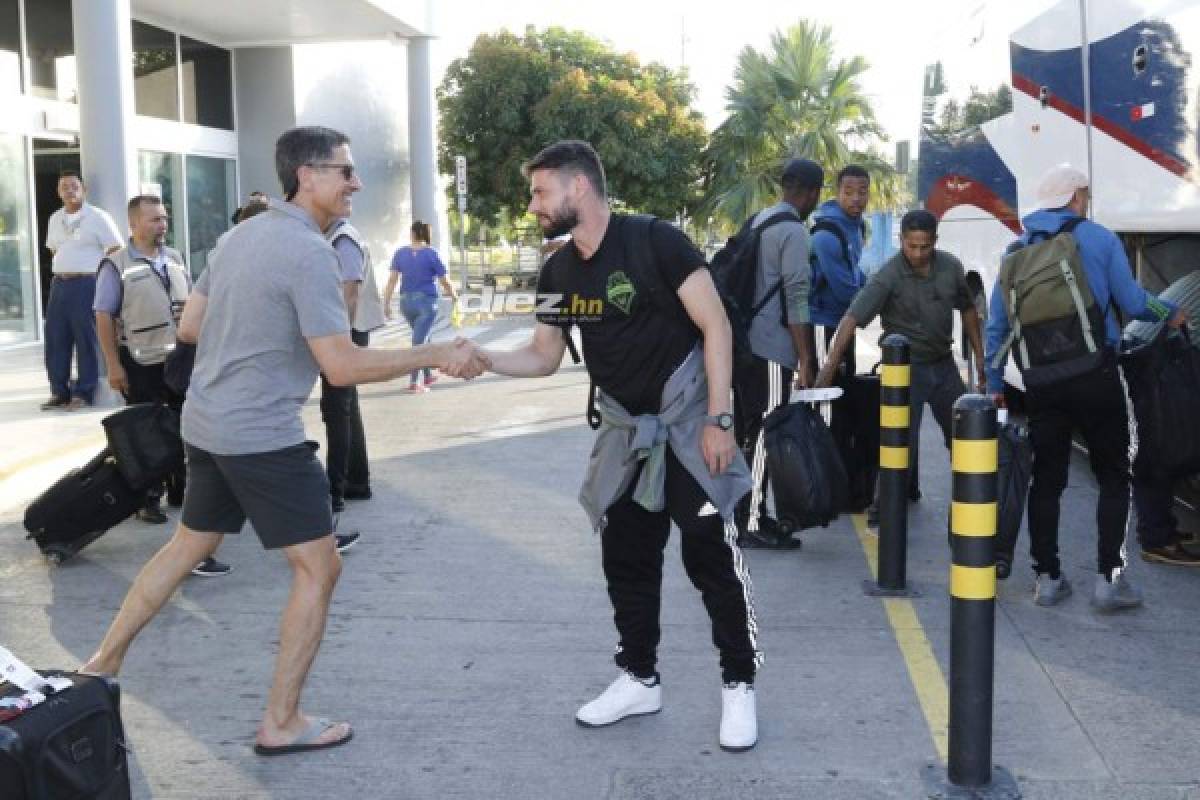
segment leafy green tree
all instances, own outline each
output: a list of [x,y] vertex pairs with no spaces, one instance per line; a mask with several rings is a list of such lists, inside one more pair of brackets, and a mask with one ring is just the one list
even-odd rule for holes
[[728,118],[714,131],[705,154],[705,195],[699,214],[718,218],[726,227],[738,224],[750,214],[778,200],[778,177],[784,163],[792,157],[806,157],[821,163],[830,174],[851,163],[863,165],[872,177],[872,203],[877,207],[894,207],[902,197],[902,183],[889,163],[873,146],[886,138],[859,83],[869,64],[861,57],[835,61],[831,29],[802,20],[789,28],[775,32],[765,53],[746,46],[739,56],[732,85],[726,89]]
[[990,120],[1012,111],[1012,98],[1011,91],[1007,85],[1003,84],[989,92],[981,91],[977,86],[971,86],[966,98],[962,103],[952,98],[946,101],[936,123],[928,126],[930,134],[948,136],[969,131]]
[[701,158],[706,136],[701,115],[690,107],[695,93],[683,74],[658,64],[641,65],[633,55],[615,52],[609,45],[580,32],[555,27],[539,32],[530,26],[522,37],[505,31],[478,37],[467,57],[452,62],[437,92],[440,116],[439,168],[452,174],[454,155],[462,154],[468,159],[469,213],[494,223],[504,211],[513,219],[521,218],[528,203],[528,182],[520,175],[520,165],[544,146],[559,139],[578,138],[593,143],[605,165],[610,194],[619,205],[664,216],[693,207],[698,198]]

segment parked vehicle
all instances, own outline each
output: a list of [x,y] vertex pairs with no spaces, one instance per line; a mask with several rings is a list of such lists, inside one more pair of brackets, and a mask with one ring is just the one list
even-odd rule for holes
[[[918,199],[941,219],[939,245],[962,258],[971,284],[981,292],[990,292],[1005,247],[1021,232],[1020,217],[1032,210],[1037,181],[1049,167],[1066,161],[1091,176],[1091,218],[1121,235],[1138,278],[1149,289],[1159,291],[1181,275],[1200,268],[1200,154],[1197,135],[1200,116],[1200,2],[1185,0],[1042,0],[993,0],[971,5],[944,35],[933,37],[935,62],[926,69],[918,166]],[[1005,378],[1017,389],[1023,385],[1012,363]]]

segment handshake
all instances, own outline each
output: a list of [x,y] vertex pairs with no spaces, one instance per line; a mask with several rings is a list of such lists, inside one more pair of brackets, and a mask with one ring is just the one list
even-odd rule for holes
[[469,380],[492,368],[492,364],[486,353],[472,340],[460,337],[453,341],[437,345],[438,362],[436,366],[446,375]]

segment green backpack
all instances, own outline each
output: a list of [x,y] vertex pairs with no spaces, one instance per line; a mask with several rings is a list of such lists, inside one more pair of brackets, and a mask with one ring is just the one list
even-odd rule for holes
[[1002,292],[1012,331],[992,361],[993,368],[1000,369],[1010,349],[1015,349],[1015,360],[1027,387],[1041,387],[1079,376],[1101,367],[1109,357],[1105,346],[1105,313],[1095,302],[1072,231],[1085,220],[1077,217],[1069,220],[1054,234],[1034,232],[1028,244],[1007,254],[1001,264],[998,288]]

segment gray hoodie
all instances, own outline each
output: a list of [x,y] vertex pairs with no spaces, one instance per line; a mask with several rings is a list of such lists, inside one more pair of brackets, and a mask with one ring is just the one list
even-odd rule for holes
[[606,512],[628,487],[640,462],[646,461],[633,496],[648,511],[662,511],[665,507],[664,483],[667,445],[697,482],[725,520],[730,520],[737,502],[753,487],[749,469],[740,450],[727,471],[714,477],[710,474],[701,449],[701,437],[707,411],[707,381],[701,347],[697,345],[664,386],[660,413],[632,416],[615,400],[597,388],[596,406],[602,419],[579,498],[595,531],[600,532],[606,524]]

